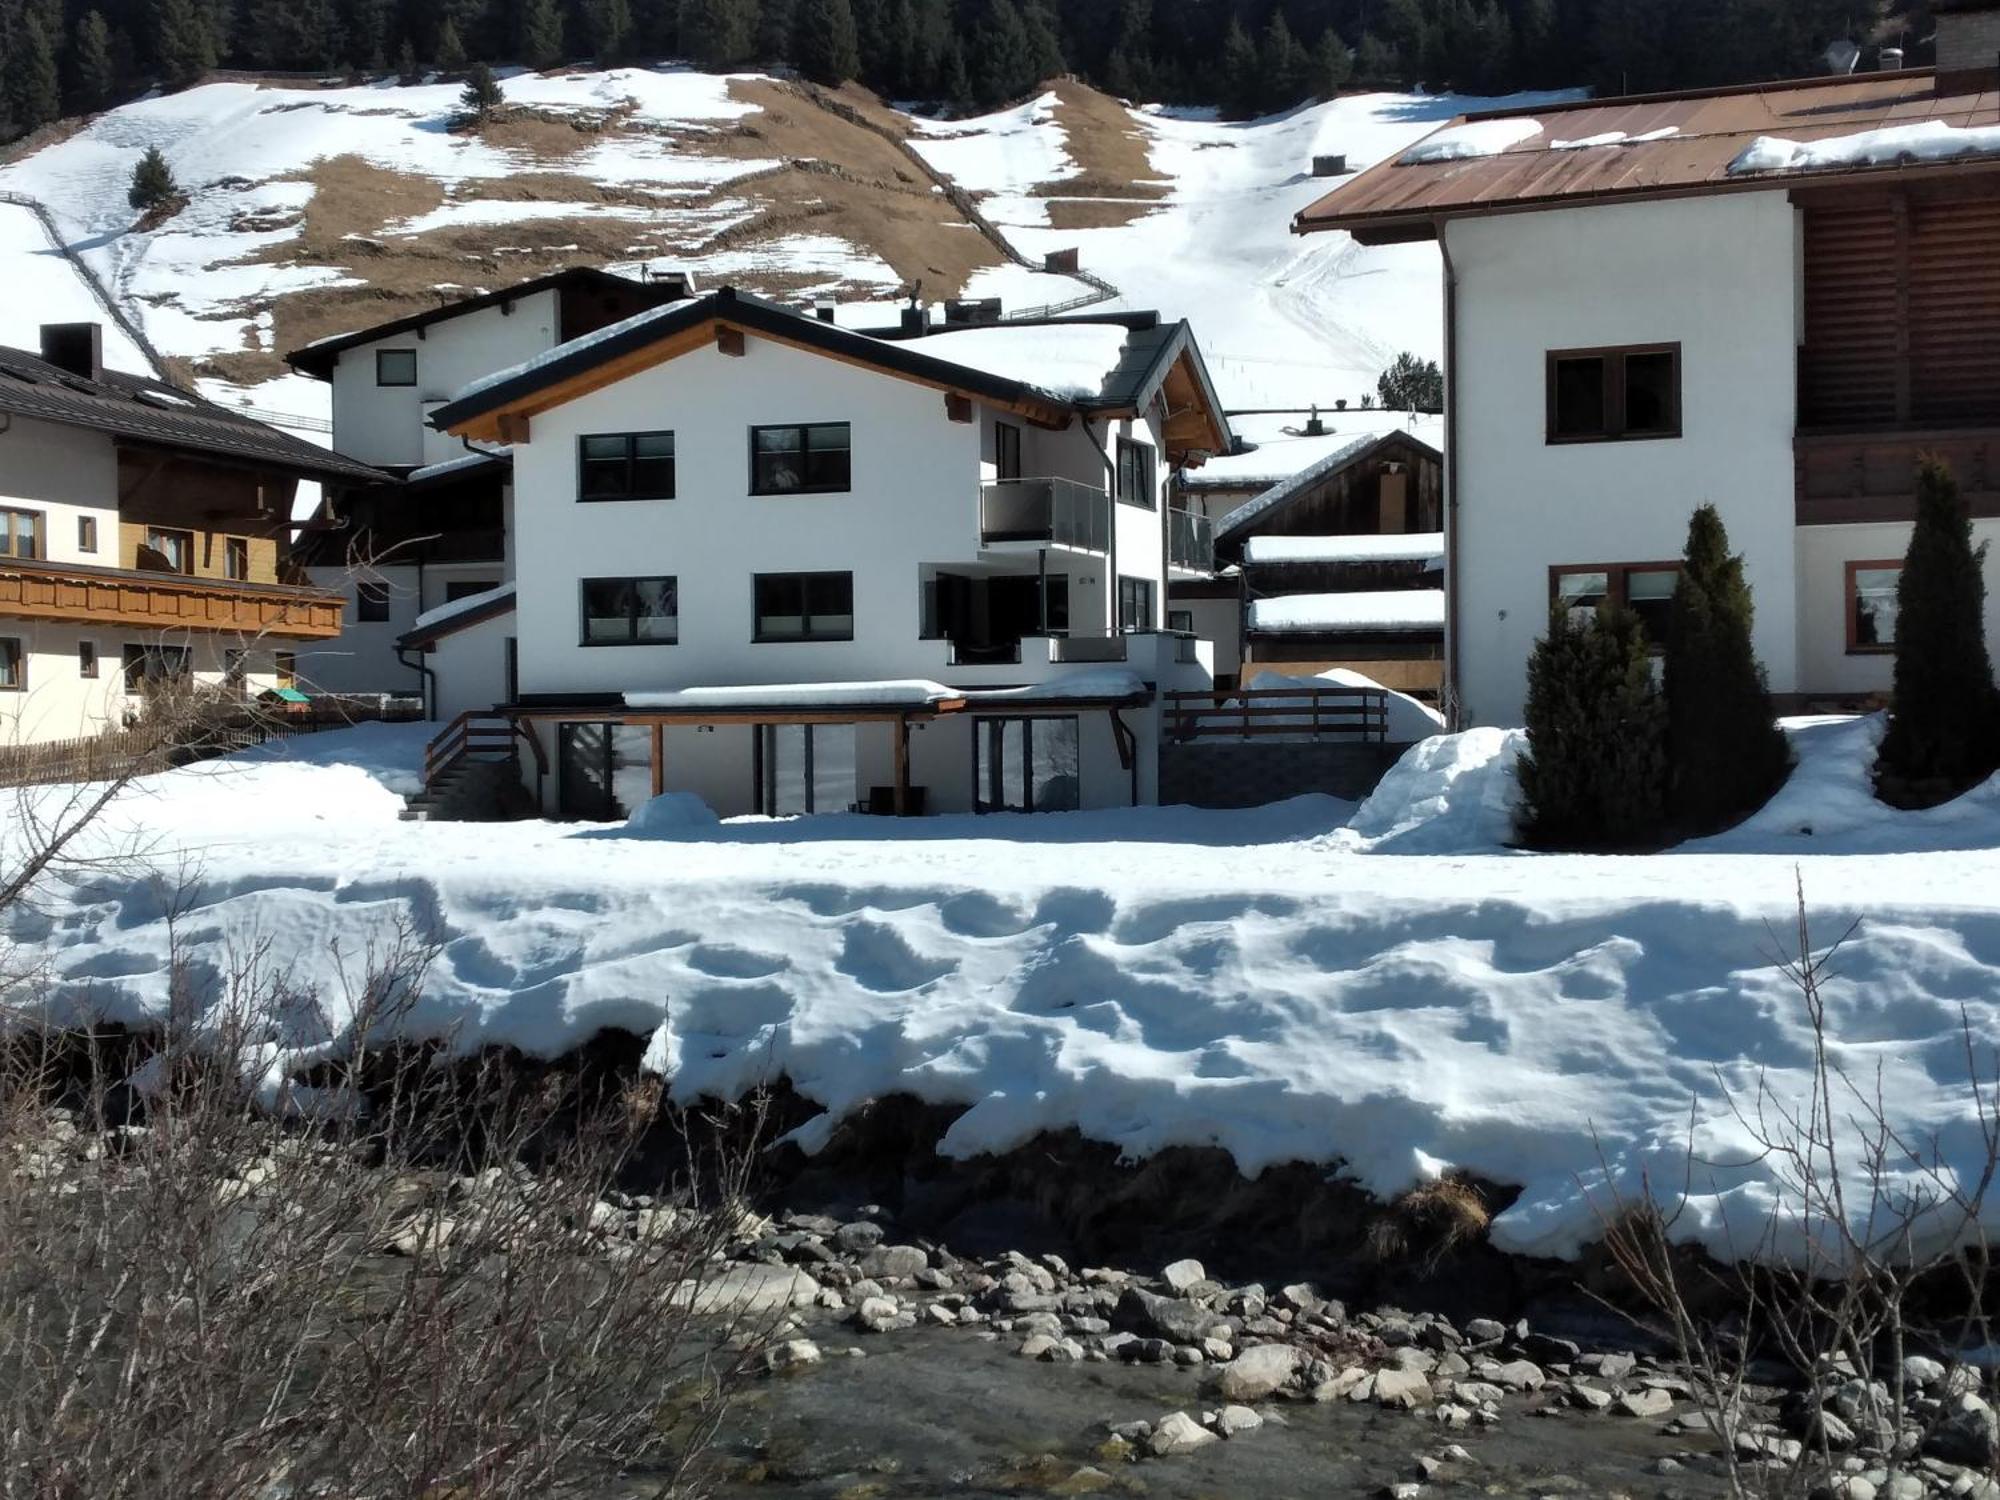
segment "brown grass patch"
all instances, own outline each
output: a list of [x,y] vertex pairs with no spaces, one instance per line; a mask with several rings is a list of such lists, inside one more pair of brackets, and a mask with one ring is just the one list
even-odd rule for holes
[[1152,213],[1157,204],[1122,200],[1056,198],[1049,201],[1048,216],[1049,228],[1059,231],[1069,231],[1124,227]]
[[[1051,85],[1058,99],[1054,114],[1055,122],[1066,132],[1068,156],[1081,168],[1079,177],[1049,186],[1046,195],[1065,195],[1066,191],[1129,198],[1156,199],[1166,196],[1167,189],[1156,181],[1158,174],[1148,155],[1148,139],[1143,129],[1120,102],[1079,82],[1064,80]],[[1078,183],[1098,186],[1079,188]]]
[[1485,1238],[1493,1214],[1480,1187],[1467,1177],[1454,1173],[1417,1185],[1393,1201],[1370,1225],[1366,1241],[1371,1257],[1381,1262],[1414,1261],[1428,1271],[1453,1253]]

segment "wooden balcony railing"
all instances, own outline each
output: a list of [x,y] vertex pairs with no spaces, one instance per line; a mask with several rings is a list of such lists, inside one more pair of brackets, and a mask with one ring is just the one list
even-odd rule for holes
[[143,630],[197,630],[301,640],[329,639],[340,634],[344,601],[342,594],[304,587],[195,578],[183,575],[0,558],[0,617],[93,625],[125,626]]
[[1917,466],[1924,455],[1935,455],[1950,465],[1973,516],[2000,516],[2000,426],[1900,430],[1896,429],[1802,432],[1795,439],[1795,520],[1800,525],[1911,520],[1914,515]]

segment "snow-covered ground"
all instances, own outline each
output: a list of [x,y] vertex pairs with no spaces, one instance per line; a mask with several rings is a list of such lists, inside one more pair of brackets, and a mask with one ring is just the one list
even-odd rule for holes
[[0,202],[0,272],[7,290],[0,298],[0,345],[35,351],[39,346],[39,328],[44,323],[96,321],[103,325],[103,356],[108,367],[144,374],[152,373],[150,363],[118,326],[109,322],[78,270],[53,247],[38,219],[24,206]]
[[[1361,808],[1317,796],[1243,813],[1174,809],[906,821],[853,817],[708,823],[680,809],[629,825],[421,825],[396,820],[427,726],[365,727],[152,778],[113,812],[104,837],[144,842],[157,870],[196,870],[178,925],[204,979],[257,948],[322,983],[321,1013],[290,1018],[294,1059],[335,1033],[366,954],[406,921],[439,944],[415,1027],[554,1053],[607,1026],[645,1033],[679,1093],[737,1092],[783,1073],[833,1117],[892,1090],[968,1106],[943,1143],[954,1154],[1006,1149],[1042,1129],[1072,1125],[1138,1156],[1172,1144],[1221,1144],[1249,1172],[1293,1158],[1333,1162],[1383,1196],[1452,1165],[1522,1188],[1492,1233],[1507,1249],[1566,1256],[1596,1235],[1600,1159],[1623,1188],[1682,1181],[1690,1100],[1698,1120],[1692,1202],[1673,1231],[1718,1247],[1754,1239],[1779,1191],[1724,1105],[1721,1086],[1797,1097],[1811,1054],[1801,1003],[1779,968],[1798,878],[1823,941],[1860,919],[1827,988],[1837,1062],[1871,1092],[1877,1076],[1896,1124],[1961,1168],[1983,1151],[1967,1106],[1961,1014],[1984,1045],[2000,1029],[2000,781],[1930,814],[1892,813],[1864,795],[1878,721],[1820,720],[1792,726],[1801,765],[1772,807],[1736,832],[1657,857],[1530,856],[1503,848],[1518,736],[1490,729],[1418,745]],[[156,1012],[167,986],[169,888],[137,869],[48,897],[13,925],[73,1002],[113,1016]]]

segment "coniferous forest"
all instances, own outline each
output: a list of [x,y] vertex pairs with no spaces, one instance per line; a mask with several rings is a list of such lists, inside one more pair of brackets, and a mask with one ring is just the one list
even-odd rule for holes
[[888,96],[960,111],[992,107],[1021,96],[1040,80],[1067,72],[1123,96],[1218,107],[1239,117],[1272,111],[1349,87],[1414,86],[1486,93],[1587,84],[1607,93],[1690,87],[1812,74],[1831,40],[1897,42],[1921,64],[1930,27],[1923,0],[0,0],[0,140],[65,115],[102,108],[154,86],[184,86],[216,67],[325,73],[456,72],[476,61],[534,66],[683,58],[706,68],[785,64],[825,84],[857,79]]

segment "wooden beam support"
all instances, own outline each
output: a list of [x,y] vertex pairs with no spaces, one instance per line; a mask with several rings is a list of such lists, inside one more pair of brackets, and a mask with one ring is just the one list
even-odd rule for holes
[[502,411],[497,417],[496,428],[498,440],[508,446],[530,442],[530,418],[526,413]]
[[746,340],[743,331],[725,324],[718,324],[716,334],[716,347],[721,354],[731,357],[742,358],[746,353]]
[[656,798],[665,792],[664,733],[664,724],[656,723],[650,726],[651,778],[651,794]]
[[907,816],[909,797],[909,723],[907,715],[899,715],[896,721],[894,733],[894,812],[897,817]]
[[945,406],[948,420],[954,423],[969,423],[973,421],[973,408],[971,400],[963,394],[948,391],[945,396]]

